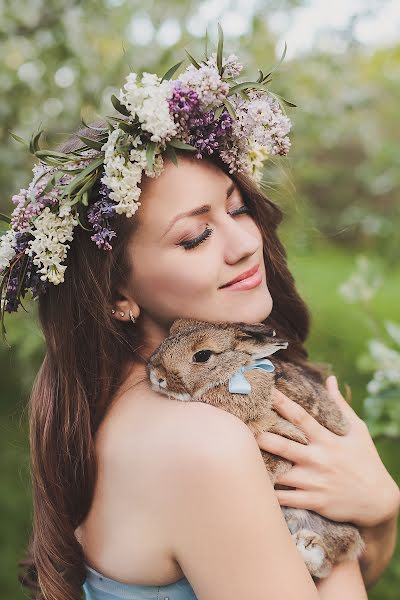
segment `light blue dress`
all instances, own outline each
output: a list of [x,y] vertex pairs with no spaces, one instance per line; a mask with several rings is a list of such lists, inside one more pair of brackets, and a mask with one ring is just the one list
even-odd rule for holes
[[105,576],[86,564],[87,577],[83,585],[85,596],[85,600],[115,600],[119,599],[130,600],[198,600],[187,578],[183,577],[177,581],[167,585],[135,585],[123,583]]

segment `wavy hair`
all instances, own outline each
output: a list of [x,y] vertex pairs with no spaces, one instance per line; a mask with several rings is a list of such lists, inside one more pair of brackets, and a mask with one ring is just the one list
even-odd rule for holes
[[[19,562],[20,569],[19,581],[26,587],[31,598],[38,600],[79,600],[82,595],[82,585],[86,576],[83,551],[73,532],[85,518],[92,503],[97,473],[94,437],[115,393],[123,381],[125,369],[128,363],[144,361],[138,349],[143,345],[141,329],[111,318],[110,311],[117,289],[130,276],[130,267],[126,251],[130,237],[135,234],[136,220],[117,214],[113,222],[117,234],[112,251],[101,252],[90,238],[90,233],[80,227],[75,228],[73,241],[68,252],[65,279],[61,285],[51,285],[38,301],[39,320],[46,341],[46,353],[34,383],[28,404],[30,456],[33,509],[32,531],[24,556]],[[229,174],[227,165],[219,158],[212,156],[202,160],[210,160],[237,182],[262,233],[265,263],[268,268],[268,285],[273,301],[272,312],[265,321],[276,329],[277,334],[290,342],[287,350],[280,351],[280,358],[303,366],[311,377],[322,382],[324,366],[310,364],[304,344],[309,333],[310,315],[307,307],[297,291],[294,279],[288,268],[286,252],[276,233],[283,216],[279,207],[267,198],[253,179],[243,174]],[[82,143],[78,136],[94,137],[94,130],[86,127],[75,131],[57,150],[64,152],[76,150]],[[93,126],[105,126],[104,121],[96,121]],[[178,150],[177,154],[187,156],[187,152]]]

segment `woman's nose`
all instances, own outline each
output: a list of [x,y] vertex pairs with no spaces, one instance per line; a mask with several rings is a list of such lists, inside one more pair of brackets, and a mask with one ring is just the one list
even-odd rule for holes
[[247,222],[246,225],[242,224],[229,217],[229,221],[225,224],[224,233],[224,242],[225,258],[227,262],[237,262],[240,258],[254,254],[259,248],[262,243],[261,234],[259,233],[256,225]]

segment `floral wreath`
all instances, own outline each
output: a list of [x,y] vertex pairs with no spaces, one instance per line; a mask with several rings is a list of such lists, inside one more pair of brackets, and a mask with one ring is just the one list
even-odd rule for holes
[[[184,61],[177,63],[162,77],[144,71],[140,81],[136,72],[130,72],[118,97],[112,94],[111,101],[119,116],[110,116],[105,128],[95,128],[82,121],[83,125],[95,131],[93,139],[79,136],[84,145],[74,151],[64,153],[39,148],[40,131],[31,138],[28,150],[40,160],[33,168],[34,177],[28,187],[12,197],[15,207],[10,218],[0,213],[0,219],[9,223],[9,229],[0,240],[0,290],[2,330],[4,335],[4,312],[15,312],[29,288],[34,299],[47,290],[49,284],[58,285],[64,281],[65,260],[75,227],[83,222],[91,227],[91,238],[101,250],[110,250],[116,233],[111,227],[113,218],[117,213],[132,217],[140,205],[140,184],[142,173],[155,178],[163,171],[163,153],[177,166],[176,149],[188,150],[198,159],[216,152],[229,167],[229,172],[244,172],[261,182],[263,162],[272,155],[286,155],[290,147],[289,132],[292,125],[282,105],[297,106],[266,89],[272,74],[282,62],[286,53],[286,44],[281,59],[273,69],[265,75],[260,69],[257,81],[240,82],[236,79],[243,67],[234,54],[223,57],[223,30],[218,22],[218,49],[208,57],[206,32],[205,60],[198,62],[186,51],[191,64],[175,79],[171,78]],[[22,138],[12,133],[12,138],[28,146]]]

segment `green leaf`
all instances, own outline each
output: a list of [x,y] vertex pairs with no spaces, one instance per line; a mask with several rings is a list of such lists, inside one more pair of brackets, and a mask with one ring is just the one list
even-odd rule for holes
[[176,153],[174,149],[171,145],[168,144],[166,147],[166,154],[169,159],[176,165],[174,166],[178,166],[178,161]]
[[64,189],[62,195],[65,196],[68,192],[68,196],[80,182],[85,179],[87,175],[91,173],[101,165],[103,164],[104,157],[99,157],[96,159],[81,171],[81,173],[74,178]]
[[235,93],[237,93],[241,90],[248,88],[253,89],[259,89],[264,91],[265,92],[266,90],[264,86],[264,84],[260,84],[256,82],[243,82],[241,83],[236,85],[232,87],[228,93],[228,97]]
[[9,130],[10,135],[17,141],[25,146],[29,148],[29,144],[21,137],[17,135],[10,131]]
[[97,131],[107,132],[108,128],[106,127],[94,127],[84,121],[82,117],[81,116],[81,121],[84,126],[85,127],[92,130]]
[[189,144],[185,143],[178,139],[174,139],[174,137],[168,144],[172,146],[181,149],[185,149],[190,150],[197,151],[197,148]]
[[82,136],[78,136],[81,141],[82,141],[90,148],[101,151],[101,149],[104,143],[101,141],[96,140]]
[[263,73],[259,68],[258,70],[260,74],[259,78],[257,79],[257,83],[261,83],[264,77]]
[[8,224],[11,223],[11,218],[6,215],[2,213],[0,213],[0,221],[2,221],[8,223]]
[[118,126],[119,128],[120,129],[129,134],[135,136],[139,133],[140,129],[137,125],[133,125],[125,122],[120,122]]
[[236,114],[232,105],[225,97],[224,102],[224,104],[226,107],[230,115],[233,120],[236,120]]
[[80,216],[78,210],[75,215],[75,216],[77,219],[80,226],[85,230],[89,232],[93,232],[93,230],[91,227],[90,229],[86,227],[83,225],[81,219],[80,221]]
[[265,79],[271,75],[280,65],[284,59],[287,49],[287,44],[285,40],[285,45],[283,53],[279,61],[278,62],[267,75],[265,75],[264,79]]
[[200,69],[201,68],[198,62],[191,56],[189,52],[185,49],[186,54],[188,55],[189,59],[194,66],[198,69]]
[[111,99],[111,101],[115,109],[121,114],[126,116],[130,116],[131,113],[129,111],[120,101],[114,94],[112,94]]
[[153,168],[155,152],[157,144],[157,143],[153,141],[148,141],[146,147],[146,153],[147,167],[150,172]]
[[32,136],[31,139],[29,146],[30,151],[32,154],[36,154],[36,153],[39,149],[39,139],[44,130],[40,130],[37,134]]
[[[88,206],[88,191],[85,190],[83,194],[82,194],[81,201],[83,205]],[[82,192],[82,190],[80,191]]]
[[250,101],[250,97],[249,96],[244,90],[239,90],[239,92],[238,92],[241,97],[246,101]]
[[292,107],[297,107],[297,105],[287,100],[282,97],[281,98],[281,99],[287,106]]
[[223,72],[222,71],[222,65],[223,41],[223,31],[221,26],[219,22],[218,23],[218,38],[217,59],[217,67],[220,75],[222,76]]
[[176,71],[184,61],[183,59],[182,61],[181,61],[169,69],[162,78],[161,81],[161,82],[164,80],[170,80]]
[[218,120],[218,119],[222,113],[225,107],[226,106],[222,105],[215,110],[214,121]]
[[37,150],[37,151],[33,153],[39,158],[55,158],[62,159],[70,161],[72,160],[72,157],[75,157],[74,161],[75,160],[79,158],[79,154],[68,154],[54,151],[46,149],[47,150]]
[[58,171],[52,175],[46,185],[41,194],[41,195],[51,190],[51,188],[55,186],[64,174],[63,172]]

